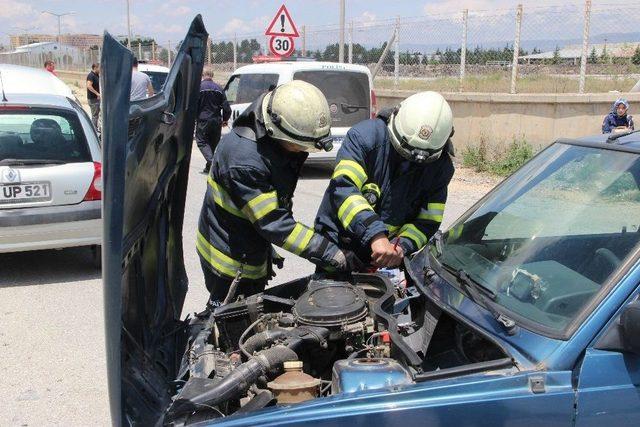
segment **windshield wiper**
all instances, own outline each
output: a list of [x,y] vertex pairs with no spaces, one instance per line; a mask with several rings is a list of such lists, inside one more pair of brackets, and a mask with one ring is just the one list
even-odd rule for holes
[[[467,295],[476,303],[486,308],[491,314],[497,322],[503,326],[509,335],[514,335],[517,331],[517,323],[498,309],[493,302],[496,298],[496,294],[492,291],[471,279],[465,271],[461,269],[456,272],[450,270],[453,269],[445,264],[441,264],[445,269],[455,277],[466,291]],[[488,295],[491,301],[487,301],[486,295]]]
[[0,166],[11,166],[28,165],[51,164],[64,164],[67,162],[59,160],[41,159],[4,159],[0,161]]

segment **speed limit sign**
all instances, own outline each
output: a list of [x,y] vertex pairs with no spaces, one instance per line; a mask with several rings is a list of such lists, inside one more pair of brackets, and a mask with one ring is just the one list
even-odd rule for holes
[[277,56],[286,57],[290,56],[294,50],[294,39],[290,36],[273,36],[270,40],[269,46],[272,53]]

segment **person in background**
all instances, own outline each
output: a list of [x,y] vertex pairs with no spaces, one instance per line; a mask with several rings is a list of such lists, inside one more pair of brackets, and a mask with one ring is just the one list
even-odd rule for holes
[[220,139],[222,127],[227,125],[227,122],[231,115],[231,109],[222,88],[213,81],[213,71],[207,69],[203,74],[203,78],[200,87],[197,115],[196,130],[195,134],[196,138],[196,142],[205,159],[206,163],[203,173],[208,175],[215,149]]
[[138,71],[138,59],[134,57],[132,67],[132,77],[131,82],[130,101],[136,101],[145,99],[154,95],[154,90],[150,78],[147,74]]
[[634,130],[634,124],[631,116],[627,114],[629,109],[629,104],[627,100],[623,98],[620,98],[615,101],[609,114],[604,119],[602,126],[602,133],[608,133],[625,131],[630,130]]
[[57,76],[57,72],[55,70],[55,62],[52,60],[46,60],[44,63],[44,68],[49,72],[56,76]]
[[87,92],[87,98],[89,106],[90,106],[92,122],[97,131],[99,132],[100,97],[100,91],[99,78],[100,68],[98,63],[92,63],[91,70],[87,76],[86,82]]

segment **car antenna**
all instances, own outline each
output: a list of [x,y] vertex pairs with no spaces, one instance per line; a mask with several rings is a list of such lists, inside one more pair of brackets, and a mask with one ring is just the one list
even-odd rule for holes
[[612,143],[618,139],[635,133],[640,132],[640,129],[636,130],[634,130],[626,132],[614,134],[612,134],[607,138],[606,142],[608,143]]
[[4,85],[2,77],[2,73],[0,70],[0,85],[2,88],[2,102],[8,102],[8,100],[6,96],[5,91]]

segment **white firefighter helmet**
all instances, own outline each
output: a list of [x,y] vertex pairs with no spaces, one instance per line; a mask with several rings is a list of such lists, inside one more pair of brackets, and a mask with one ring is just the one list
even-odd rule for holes
[[262,105],[262,115],[267,132],[272,138],[294,144],[309,152],[319,151],[323,149],[330,151],[332,147],[330,135],[331,119],[328,103],[323,93],[312,84],[297,79],[277,87],[265,96]]
[[401,156],[415,162],[426,163],[437,160],[440,156],[445,145],[451,136],[453,129],[453,115],[449,105],[442,95],[436,92],[427,91],[412,95],[400,103],[388,121],[388,128],[392,144]]

